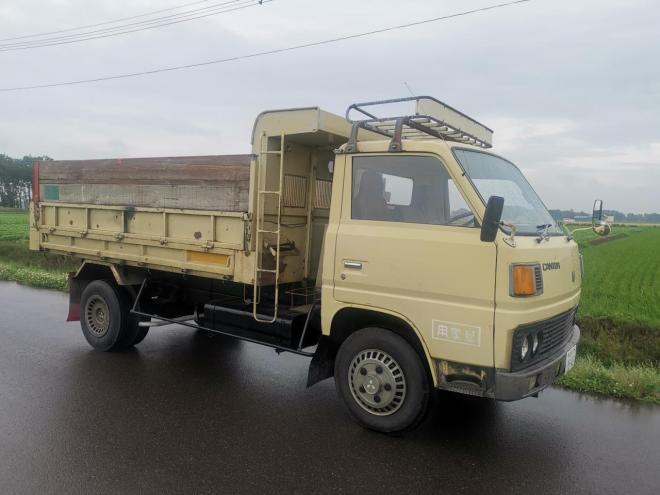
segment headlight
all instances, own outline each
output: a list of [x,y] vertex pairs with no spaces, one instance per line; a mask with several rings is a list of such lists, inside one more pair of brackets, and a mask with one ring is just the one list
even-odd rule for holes
[[523,361],[525,360],[529,352],[529,344],[528,340],[529,340],[527,336],[526,335],[522,343],[520,351],[520,360]]
[[532,355],[535,355],[538,349],[540,341],[539,337],[539,333],[535,333],[532,337]]

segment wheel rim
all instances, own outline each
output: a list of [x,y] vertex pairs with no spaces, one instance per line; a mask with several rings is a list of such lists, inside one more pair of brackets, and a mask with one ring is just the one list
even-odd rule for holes
[[110,324],[110,315],[108,305],[100,296],[94,295],[89,298],[86,304],[85,311],[85,315],[87,326],[91,333],[96,337],[103,337],[108,331]]
[[358,353],[350,363],[348,380],[352,395],[357,403],[365,410],[374,415],[385,416],[393,414],[403,405],[406,394],[406,380],[402,369],[393,357],[386,352],[376,349],[367,349]]

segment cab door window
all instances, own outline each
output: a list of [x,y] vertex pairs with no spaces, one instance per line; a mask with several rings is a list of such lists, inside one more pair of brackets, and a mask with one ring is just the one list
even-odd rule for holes
[[358,156],[353,158],[351,218],[357,220],[371,220],[441,225],[474,226],[475,222],[473,214],[443,165],[438,159],[428,156],[387,155],[389,156]]

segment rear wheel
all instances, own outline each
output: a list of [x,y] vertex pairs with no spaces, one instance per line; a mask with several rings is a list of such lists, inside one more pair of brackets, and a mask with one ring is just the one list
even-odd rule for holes
[[81,295],[81,314],[80,321],[83,334],[90,345],[97,350],[106,351],[129,347],[144,339],[148,330],[138,326],[139,319],[130,313],[130,298],[116,285],[103,280],[96,280],[88,284]]
[[337,390],[352,416],[361,424],[367,428],[383,432],[399,432],[413,428],[422,420],[428,409],[430,393],[430,386],[425,367],[418,354],[406,340],[391,331],[379,328],[365,328],[349,336],[340,347],[335,362],[335,382]]
[[138,344],[145,338],[149,331],[149,327],[143,327],[139,326],[140,322],[149,320],[149,318],[139,316],[130,313],[133,303],[131,298],[125,290],[119,289],[120,293],[120,302],[122,305],[122,311],[125,315],[125,325],[115,347],[119,349],[131,347]]

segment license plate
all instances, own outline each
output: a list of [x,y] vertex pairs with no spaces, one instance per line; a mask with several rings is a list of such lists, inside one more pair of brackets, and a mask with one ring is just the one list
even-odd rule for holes
[[565,358],[565,363],[564,372],[567,373],[574,367],[576,356],[576,346],[573,346],[568,352]]

